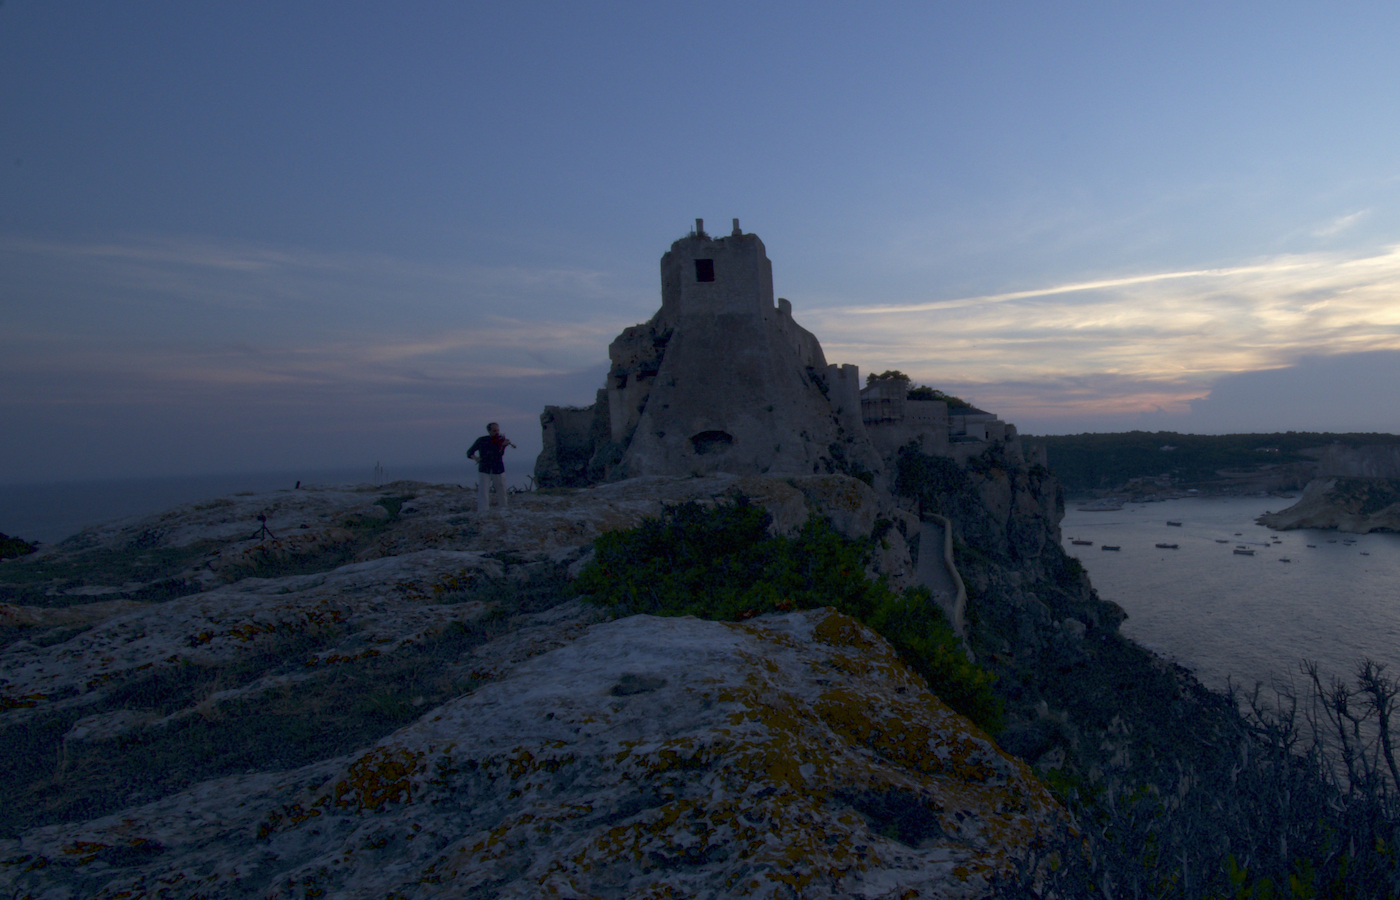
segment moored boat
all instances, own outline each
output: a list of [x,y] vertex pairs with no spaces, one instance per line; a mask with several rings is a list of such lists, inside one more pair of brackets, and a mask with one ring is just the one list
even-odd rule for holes
[[1071,543],[1075,545],[1092,546],[1093,542],[1088,540],[1072,539]]
[[1170,520],[1165,523],[1170,526],[1182,527],[1182,522],[1178,521],[1170,521]]
[[1102,545],[1101,549],[1105,551],[1119,551],[1121,548],[1121,546],[1111,545]]
[[1252,556],[1256,553],[1253,549],[1235,548],[1233,551],[1234,554],[1239,555],[1245,555]]
[[1165,549],[1179,549],[1179,545],[1174,543],[1155,543],[1156,548]]

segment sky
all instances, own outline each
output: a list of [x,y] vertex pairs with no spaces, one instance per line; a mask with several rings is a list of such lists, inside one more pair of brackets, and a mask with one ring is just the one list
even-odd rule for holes
[[836,363],[891,370],[966,398],[1032,434],[1096,431],[1400,431],[1400,53],[1400,6],[1388,3],[937,3],[707,2],[567,3],[2,0],[0,33],[0,483],[456,463],[490,419],[519,445],[507,469],[522,479],[540,445],[538,416],[545,404],[588,404],[602,383],[610,340],[660,307],[659,257],[702,216],[721,235],[734,217],[766,243],[778,294]]

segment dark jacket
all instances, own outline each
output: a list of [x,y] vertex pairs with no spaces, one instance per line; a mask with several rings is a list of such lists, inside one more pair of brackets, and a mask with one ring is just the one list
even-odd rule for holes
[[505,437],[498,435],[494,437],[486,435],[477,439],[467,452],[468,457],[479,453],[478,472],[492,474],[504,474],[503,455],[508,442]]

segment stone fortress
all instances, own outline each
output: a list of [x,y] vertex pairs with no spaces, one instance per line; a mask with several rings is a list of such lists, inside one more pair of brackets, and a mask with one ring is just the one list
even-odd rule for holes
[[817,338],[794,321],[790,301],[774,297],[772,266],[760,237],[743,233],[736,218],[730,236],[709,237],[698,218],[694,231],[674,243],[660,260],[662,306],[648,322],[628,327],[609,346],[611,368],[594,404],[584,408],[548,406],[542,415],[543,447],[534,470],[540,487],[577,487],[639,476],[685,476],[711,473],[804,475],[843,472],[884,488],[898,450],[914,441],[925,454],[965,461],[999,442],[1016,463],[1025,458],[1014,426],[972,406],[950,409],[945,401],[907,399],[909,382],[896,378],[878,380],[862,390],[857,366],[828,364]]

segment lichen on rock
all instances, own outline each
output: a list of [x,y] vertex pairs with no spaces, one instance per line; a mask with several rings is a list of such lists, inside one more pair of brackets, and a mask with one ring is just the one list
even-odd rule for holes
[[[40,874],[12,864],[0,871],[6,890],[68,883],[76,895],[169,886],[169,895],[304,897],[308,889],[336,896],[658,896],[815,897],[984,896],[990,875],[1007,869],[1027,844],[1066,816],[1028,768],[935,698],[877,634],[832,610],[811,610],[734,623],[640,616],[594,625],[575,640],[526,662],[502,679],[439,706],[362,753],[301,769],[262,776],[235,806],[225,784],[218,805],[219,827],[187,829],[183,823],[215,812],[202,788],[90,823],[49,827],[4,844],[6,858],[65,862]],[[127,846],[135,839],[164,849],[133,866],[111,867],[65,857],[65,848]]]

